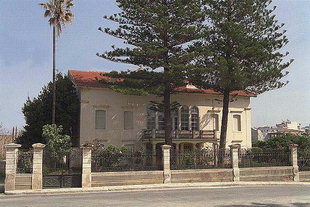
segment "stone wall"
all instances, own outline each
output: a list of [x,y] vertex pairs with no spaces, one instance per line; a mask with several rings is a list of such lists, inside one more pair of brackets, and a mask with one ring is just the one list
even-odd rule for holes
[[289,166],[287,167],[265,167],[245,168],[240,168],[240,181],[293,181],[293,167]]
[[91,183],[92,181],[91,187],[113,186],[128,185],[133,185],[154,184],[162,184],[163,182],[163,171],[132,171],[128,172],[112,172],[92,173],[91,176]]
[[299,177],[300,175],[300,181],[303,182],[310,182],[310,171],[302,171],[298,173],[300,173]]
[[15,186],[15,190],[31,190],[32,188],[32,174],[16,174]]
[[174,183],[182,183],[203,182],[232,182],[233,178],[232,169],[205,169],[201,170],[172,170],[171,173],[171,182]]

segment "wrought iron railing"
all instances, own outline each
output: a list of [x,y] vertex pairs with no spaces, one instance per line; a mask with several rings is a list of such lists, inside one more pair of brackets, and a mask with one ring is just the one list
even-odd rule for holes
[[[52,154],[48,151],[46,149],[43,154],[43,175],[53,175],[74,174],[81,174],[82,164],[81,162],[82,152],[81,150],[77,150],[66,155],[62,157],[58,157]],[[73,164],[73,162],[75,162],[78,164]]]
[[262,167],[283,166],[289,166],[291,165],[290,158],[290,152],[288,151],[267,151],[261,152],[246,151],[239,153],[239,167]]
[[[199,169],[220,168],[227,168],[231,167],[231,159],[229,150],[222,151],[224,152],[220,154],[218,150],[216,154],[213,150],[209,150],[205,149],[203,150],[196,150],[180,153],[179,151],[179,153],[175,151],[171,151],[171,169],[174,170],[195,169]],[[220,163],[219,162],[222,155],[223,160],[223,161],[224,162]]]
[[[191,130],[192,131],[186,130],[173,130],[172,133],[172,138],[175,139],[217,139],[216,132],[217,131],[211,130],[201,130],[197,131]],[[142,137],[143,139],[160,138],[164,138],[165,136],[165,132],[162,130],[158,130],[152,129],[154,130],[144,130],[143,133]]]
[[299,150],[298,153],[298,162],[299,170],[302,171],[310,171],[310,151],[308,150]]
[[92,172],[101,172],[134,171],[142,171],[159,170],[163,170],[162,163],[162,151],[156,153],[135,151],[130,151],[123,153],[108,153],[102,150],[92,151]]
[[31,151],[24,151],[20,150],[18,151],[17,166],[17,173],[32,173],[33,165],[33,152]]

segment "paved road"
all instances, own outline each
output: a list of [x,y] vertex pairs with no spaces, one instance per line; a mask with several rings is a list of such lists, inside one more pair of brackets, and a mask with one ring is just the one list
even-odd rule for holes
[[310,186],[288,185],[275,186],[258,186],[236,187],[214,188],[200,188],[159,190],[137,191],[110,192],[92,193],[67,194],[51,195],[39,195],[17,196],[0,196],[0,207],[45,207],[49,206],[56,207],[103,207],[117,206],[134,207],[179,207],[188,206],[192,207],[211,206],[226,207],[230,206],[237,207],[262,207],[269,206],[273,207],[296,206],[305,207],[310,205]]

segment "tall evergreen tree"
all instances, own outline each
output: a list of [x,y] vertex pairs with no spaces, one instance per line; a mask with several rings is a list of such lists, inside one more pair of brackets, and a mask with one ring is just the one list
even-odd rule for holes
[[231,92],[238,90],[242,90],[258,94],[282,87],[288,83],[280,80],[288,73],[285,70],[293,60],[286,61],[286,57],[289,53],[282,53],[281,49],[289,42],[283,29],[284,24],[279,24],[273,13],[276,7],[271,7],[272,0],[247,0],[243,1],[237,0],[209,0],[209,9],[207,14],[209,30],[202,43],[196,44],[194,49],[199,51],[202,55],[196,59],[197,67],[194,71],[191,81],[197,86],[203,88],[211,88],[223,93],[223,110],[220,140],[220,149],[225,149],[226,145],[226,137],[230,96]]
[[112,61],[136,65],[145,69],[132,72],[115,73],[109,74],[115,77],[120,77],[125,79],[121,84],[115,82],[112,88],[120,92],[134,94],[156,94],[163,97],[163,103],[165,122],[165,140],[166,144],[172,144],[172,140],[171,133],[172,129],[171,112],[171,96],[175,88],[186,85],[185,81],[186,77],[186,71],[192,68],[191,61],[195,56],[195,52],[190,52],[187,47],[191,42],[200,38],[205,16],[204,9],[204,0],[116,0],[121,12],[105,18],[119,24],[118,28],[114,30],[109,28],[99,29],[104,32],[115,37],[123,39],[128,46],[125,48],[119,48],[112,46],[113,50],[100,55],[99,56]]

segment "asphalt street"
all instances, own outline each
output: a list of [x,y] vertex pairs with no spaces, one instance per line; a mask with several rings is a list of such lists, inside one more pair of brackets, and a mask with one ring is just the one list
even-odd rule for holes
[[109,192],[88,193],[41,195],[8,196],[4,195],[0,196],[0,207],[57,207],[107,207],[111,206],[140,207],[179,207],[188,206],[192,207],[211,206],[226,207],[230,206],[237,207],[245,207],[249,206],[254,207],[260,207],[269,206],[273,207],[296,206],[303,207],[310,206],[310,186],[294,185],[276,185],[272,186],[256,186],[200,188],[172,189],[133,191]]

